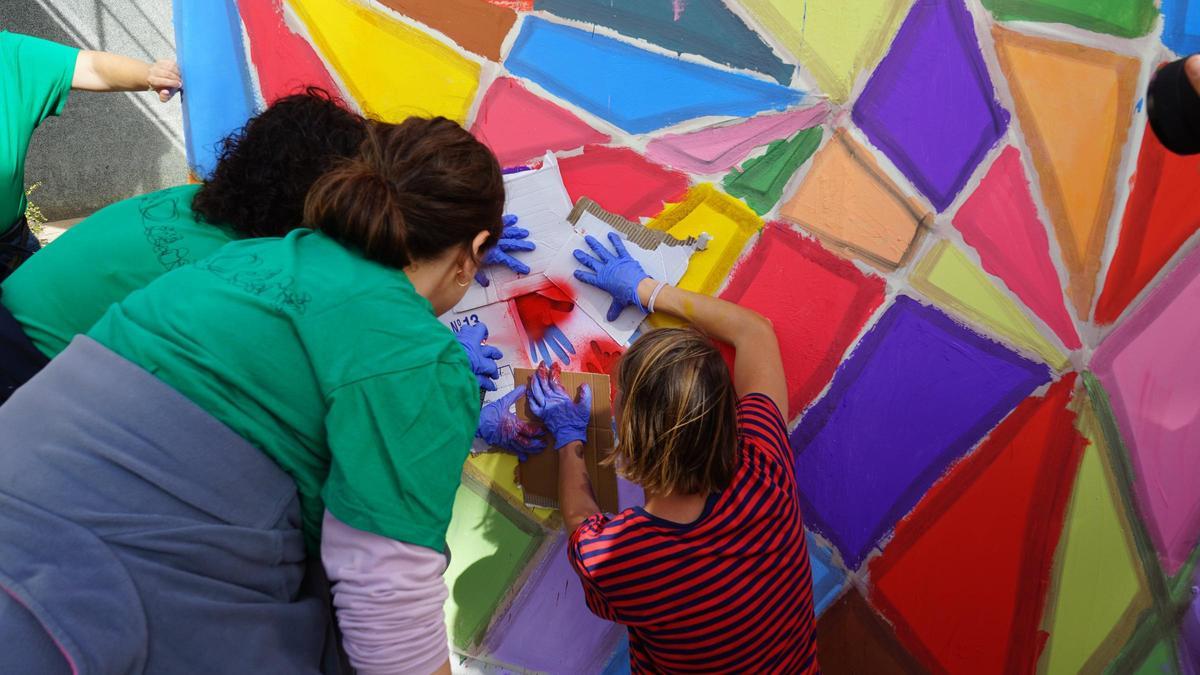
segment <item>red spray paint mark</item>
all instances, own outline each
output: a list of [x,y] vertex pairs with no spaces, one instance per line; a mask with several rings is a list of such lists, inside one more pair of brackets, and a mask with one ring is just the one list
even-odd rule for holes
[[680,201],[690,182],[685,174],[665,168],[648,160],[630,149],[598,146],[588,146],[581,155],[560,159],[559,164],[565,186],[573,202],[582,197],[589,197],[605,209],[635,221],[642,217],[656,217],[663,209],[664,202]]
[[997,427],[979,449],[934,486],[901,524],[881,557],[871,563],[872,601],[892,621],[901,640],[929,669],[939,672],[969,672],[978,674],[1033,673],[1046,636],[1039,628],[1055,549],[1063,526],[1065,509],[1086,442],[1075,430],[1075,414],[1067,409],[1076,378],[1072,373],[1052,386],[1044,398],[1028,398]]
[[1200,178],[1200,157],[1174,155],[1164,148],[1151,129],[1146,128],[1131,192],[1125,212],[1115,254],[1095,311],[1096,323],[1112,324],[1189,237],[1200,228],[1200,200],[1195,199],[1195,190]]
[[616,399],[617,383],[617,366],[625,349],[609,337],[606,335],[587,340],[582,353],[582,368],[584,372],[608,375],[610,379],[610,401]]
[[261,93],[268,105],[281,97],[300,92],[307,86],[321,87],[334,96],[340,96],[340,90],[330,76],[325,66],[307,41],[289,29],[283,18],[281,0],[238,0],[238,7],[249,38],[251,59],[257,71]]
[[540,340],[545,338],[548,329],[564,323],[575,307],[574,298],[559,288],[551,286],[541,290],[517,297],[513,301],[519,319],[528,337],[532,340]]
[[757,245],[734,272],[729,285],[720,297],[758,312],[772,320],[782,352],[791,414],[800,413],[826,385],[848,347],[883,300],[885,283],[881,278],[864,275],[851,263],[822,248],[820,244],[793,231],[785,224],[774,222],[766,225]]

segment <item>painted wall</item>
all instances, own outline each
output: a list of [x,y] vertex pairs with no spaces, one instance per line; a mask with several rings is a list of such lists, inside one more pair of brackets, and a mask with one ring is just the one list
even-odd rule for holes
[[[78,92],[72,94],[62,116],[46,120],[35,134],[26,166],[26,184],[43,183],[31,197],[50,220],[80,217],[117,200],[184,182],[187,178],[181,107],[177,100],[163,106],[150,94],[101,95]],[[175,55],[171,3],[154,0],[24,0],[5,3],[0,11],[1,28],[84,48],[106,50],[149,61]]]
[[[200,174],[211,166],[213,144],[255,108],[304,82],[334,88],[365,113],[391,121],[413,114],[444,114],[468,125],[509,166],[536,164],[548,149],[556,154],[567,192],[679,236],[712,234],[709,249],[694,255],[680,285],[751,306],[774,320],[784,349],[797,477],[811,538],[823,669],[829,673],[1195,672],[1200,611],[1192,597],[1200,534],[1200,205],[1200,160],[1168,156],[1146,129],[1142,92],[1155,65],[1200,46],[1200,0],[1116,0],[512,0],[176,0],[177,39],[191,94],[186,101],[189,159]],[[624,672],[621,631],[591,617],[564,558],[555,515],[522,505],[512,457],[485,453],[468,461],[451,531],[449,624],[460,670]],[[522,335],[555,336],[559,358],[575,369],[606,373],[624,348],[551,287],[491,306]],[[537,345],[513,339],[519,366],[536,359]],[[637,490],[623,485],[622,503],[636,501]]]

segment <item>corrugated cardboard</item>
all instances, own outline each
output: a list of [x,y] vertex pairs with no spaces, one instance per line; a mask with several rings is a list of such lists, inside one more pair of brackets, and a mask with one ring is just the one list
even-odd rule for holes
[[[609,455],[615,446],[611,424],[610,380],[608,376],[590,373],[562,372],[561,379],[565,389],[575,397],[581,384],[588,383],[593,391],[592,411],[584,451],[584,456],[594,494],[601,509],[614,514],[618,509],[616,474],[613,467],[600,465],[601,460]],[[554,450],[556,440],[547,434],[547,450],[532,456],[518,467],[518,481],[523,490],[525,503],[533,507],[558,508],[558,452]],[[514,373],[517,385],[528,384],[535,370],[526,368],[517,368]],[[536,420],[529,411],[527,397],[517,404],[517,415],[524,420]]]

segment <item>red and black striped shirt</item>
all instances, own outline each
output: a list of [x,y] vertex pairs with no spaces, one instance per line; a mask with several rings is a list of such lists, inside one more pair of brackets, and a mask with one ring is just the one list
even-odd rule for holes
[[818,673],[811,574],[785,422],[775,404],[763,394],[749,394],[738,403],[739,463],[729,488],[710,496],[699,519],[689,524],[678,524],[657,517],[637,506],[610,517],[598,513],[581,524],[571,537],[569,558],[582,580],[588,606],[598,616],[628,626],[632,671],[637,672],[720,672]]

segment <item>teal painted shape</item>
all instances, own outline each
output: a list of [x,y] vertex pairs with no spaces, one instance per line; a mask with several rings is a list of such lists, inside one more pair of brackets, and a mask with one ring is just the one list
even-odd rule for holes
[[505,63],[511,74],[534,81],[551,94],[575,104],[629,132],[645,133],[698,117],[711,116],[749,117],[767,110],[783,110],[798,104],[804,99],[804,92],[746,75],[730,72],[645,50],[623,41],[527,15]]
[[674,3],[668,0],[538,0],[535,7],[561,17],[606,26],[625,36],[643,39],[673,51],[699,55],[717,63],[767,74],[783,84],[790,83],[795,68],[781,60],[765,42],[720,0],[698,0]]
[[771,143],[764,155],[745,162],[740,170],[736,169],[727,174],[723,181],[726,192],[742,199],[759,215],[765,214],[778,202],[789,179],[813,154],[819,146],[823,133],[819,126],[799,132],[789,140],[781,140]]

